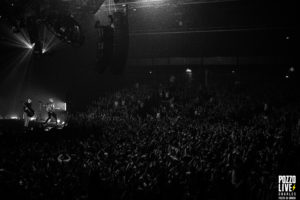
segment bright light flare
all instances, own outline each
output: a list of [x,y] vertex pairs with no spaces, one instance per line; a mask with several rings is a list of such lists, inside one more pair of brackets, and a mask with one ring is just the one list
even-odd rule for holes
[[36,119],[36,117],[32,117],[31,116],[30,121],[35,121]]
[[5,42],[3,42],[7,45],[16,47],[20,48],[29,49],[33,49],[35,44],[34,43],[32,44],[30,40],[28,32],[26,32],[23,28],[22,30],[21,28],[20,33],[11,33],[10,31],[8,37],[5,38]]
[[186,73],[192,73],[192,70],[189,68],[187,68],[186,71]]
[[32,44],[26,43],[25,44],[28,49],[33,49],[35,45],[35,43]]
[[67,110],[67,106],[66,102],[57,102],[55,105],[56,109],[60,110],[65,111]]
[[42,54],[44,54],[48,52],[53,50],[53,49],[57,47],[61,44],[60,40],[58,40],[55,36],[55,35],[50,32],[49,31],[45,26],[43,29],[43,31],[41,36],[42,48]]
[[13,115],[9,118],[12,119],[16,119],[14,120],[19,119],[18,116],[14,115]]

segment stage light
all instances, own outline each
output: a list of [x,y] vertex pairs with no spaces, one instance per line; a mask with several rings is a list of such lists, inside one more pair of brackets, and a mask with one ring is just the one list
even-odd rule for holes
[[19,119],[18,116],[13,115],[13,116],[10,117],[10,119]]
[[288,36],[286,36],[286,40],[289,40],[291,38]]
[[25,44],[28,49],[33,49],[35,45],[35,43],[31,44],[26,42]]
[[31,43],[30,38],[27,31],[23,29],[19,29],[21,30],[17,33],[13,33],[9,35],[5,38],[5,42],[4,43],[10,46],[14,46],[20,48],[29,49],[33,49],[35,45],[34,43]]
[[235,70],[232,70],[232,74],[235,74]]
[[36,117],[32,117],[31,116],[30,121],[32,121],[36,120]]
[[60,119],[57,119],[57,122],[60,123],[61,122]]
[[186,69],[186,73],[192,73],[192,70],[188,68]]
[[287,79],[290,77],[287,75],[284,77]]
[[49,31],[46,27],[43,27],[43,29],[41,39],[41,53],[43,54],[48,53],[53,50],[53,49],[58,47],[61,43],[61,41],[57,38],[56,38],[54,34]]
[[295,71],[294,67],[292,67],[288,70],[291,72],[294,72]]
[[152,71],[149,71],[150,76],[152,73]]
[[64,102],[57,102],[55,105],[56,109],[64,111],[68,110],[67,109],[67,104]]

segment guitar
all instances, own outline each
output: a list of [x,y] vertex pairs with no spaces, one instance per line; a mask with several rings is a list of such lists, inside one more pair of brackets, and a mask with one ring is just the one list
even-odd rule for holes
[[33,109],[29,106],[28,105],[25,101],[24,106],[24,111],[29,117],[33,117],[35,113]]

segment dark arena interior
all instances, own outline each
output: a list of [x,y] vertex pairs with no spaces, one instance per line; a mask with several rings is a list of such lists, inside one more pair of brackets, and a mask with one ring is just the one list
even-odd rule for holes
[[241,0],[0,0],[0,199],[64,199],[87,200],[93,199],[116,200],[164,200],[168,199],[183,200],[296,200],[296,176],[300,166],[299,154],[300,134],[299,68],[296,59],[296,14],[298,10],[295,1]]

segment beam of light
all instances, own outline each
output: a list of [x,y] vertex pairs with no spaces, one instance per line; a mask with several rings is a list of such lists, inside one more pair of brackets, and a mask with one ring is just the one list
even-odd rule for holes
[[139,31],[133,32],[130,33],[130,36],[151,35],[163,35],[180,34],[184,34],[203,33],[208,33],[227,32],[243,32],[252,31],[277,30],[285,28],[283,27],[238,27],[234,28],[218,27],[214,27],[216,28],[205,29],[201,29],[189,30],[177,31],[175,28],[174,30],[162,31],[153,30],[148,32],[143,32]]
[[29,49],[33,49],[35,45],[35,43],[31,44],[26,44],[27,48]]
[[15,112],[20,109],[20,100],[22,99],[22,95],[27,84],[32,78],[33,71],[32,66],[32,58],[34,46],[36,44],[31,44],[30,39],[28,34],[25,30],[21,29],[20,33],[15,34],[10,31],[8,27],[3,27],[4,32],[4,39],[0,41],[4,44],[3,45],[20,48],[11,55],[6,55],[5,64],[2,71],[0,78],[0,91],[3,88],[7,90],[7,94],[11,95],[11,98],[8,110]]
[[33,52],[33,51],[27,49],[20,52],[18,53],[16,57],[14,55],[13,59],[10,58],[5,66],[3,73],[3,76],[0,77],[1,86],[0,91],[2,87],[12,91],[11,92],[12,98],[11,98],[9,106],[11,111],[16,111],[20,109],[20,104],[19,102],[21,98],[20,97],[24,88],[26,80],[28,80],[31,78],[27,76],[30,75],[30,66],[31,56]]
[[28,32],[23,29],[21,29],[20,33],[12,33],[8,31],[7,32],[9,33],[7,37],[4,37],[4,41],[3,39],[2,43],[9,46],[19,47],[17,48],[33,49],[34,46],[35,45],[31,43],[30,40]]
[[44,54],[54,49],[55,48],[57,48],[61,43],[62,45],[61,41],[56,38],[54,34],[49,31],[48,30],[44,25],[41,37],[42,49],[42,54]]
[[[0,77],[0,83],[3,84],[8,81],[12,81],[14,80],[16,75],[19,75],[21,70],[24,70],[23,65],[24,64],[30,60],[32,53],[32,51],[28,50],[24,50],[12,60],[9,60],[11,61],[4,66],[6,66],[3,70],[4,77]],[[19,81],[18,82],[19,84]]]
[[[162,6],[183,5],[189,5],[208,4],[220,3],[229,2],[237,2],[241,0],[201,0],[203,1],[195,0],[187,0],[189,1],[183,0],[175,0],[177,1],[169,0],[139,0],[137,1],[132,1],[126,2],[126,6],[127,5],[132,9],[133,9],[135,12],[137,8],[156,7]],[[123,2],[118,2],[120,3],[115,3],[115,6],[119,8],[122,7],[120,8],[124,7],[125,3]],[[104,1],[101,7],[105,7],[107,6]]]

